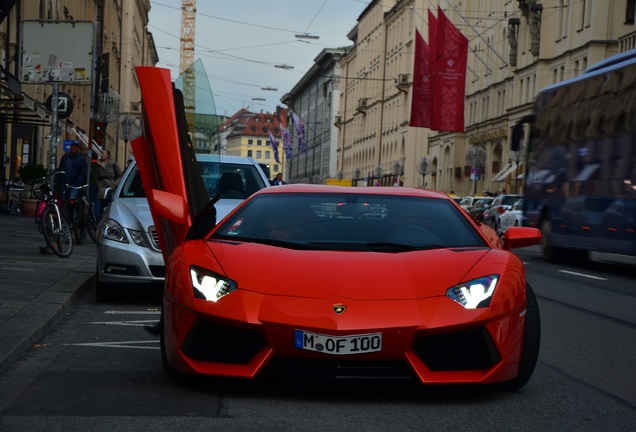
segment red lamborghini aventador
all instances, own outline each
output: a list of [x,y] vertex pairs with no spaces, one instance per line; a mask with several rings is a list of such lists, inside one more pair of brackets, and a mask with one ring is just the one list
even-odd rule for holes
[[215,225],[212,197],[199,197],[197,175],[183,123],[179,93],[173,91],[167,71],[154,68],[138,68],[145,110],[144,135],[133,143],[136,155],[167,264],[160,336],[163,362],[168,372],[249,378],[280,374],[310,376],[411,378],[425,384],[497,384],[513,390],[526,384],[533,372],[539,352],[540,324],[536,298],[527,282],[522,261],[509,250],[538,243],[541,234],[537,229],[512,227],[505,232],[502,244],[493,230],[474,221],[446,194],[409,187],[348,187],[313,185],[291,185],[263,189],[246,200],[224,219]]

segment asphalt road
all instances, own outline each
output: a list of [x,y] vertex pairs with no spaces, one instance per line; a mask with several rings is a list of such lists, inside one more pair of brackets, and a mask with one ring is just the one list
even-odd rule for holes
[[158,319],[159,303],[155,297],[126,298],[109,304],[97,304],[91,291],[69,315],[20,360],[0,376],[0,430],[165,431],[169,430],[286,431],[290,430],[377,431],[473,431],[478,430],[501,431],[631,431],[636,423],[636,374],[633,370],[633,360],[636,354],[636,275],[631,264],[594,262],[585,265],[567,264],[557,266],[543,262],[536,250],[518,251],[527,265],[528,278],[538,296],[542,319],[542,344],[538,366],[529,384],[518,392],[501,392],[461,387],[424,387],[404,384],[346,382],[261,382],[201,380],[186,384],[173,381],[163,373],[157,339],[143,330],[143,325]]

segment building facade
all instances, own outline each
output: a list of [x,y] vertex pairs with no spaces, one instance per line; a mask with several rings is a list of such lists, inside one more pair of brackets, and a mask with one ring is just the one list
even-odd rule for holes
[[[337,144],[338,128],[341,123],[336,116],[340,109],[340,93],[341,73],[338,61],[347,52],[346,48],[323,49],[314,60],[314,64],[298,83],[280,99],[285,104],[290,114],[286,120],[292,137],[292,158],[286,158],[284,178],[289,182],[318,183],[324,183],[327,178],[342,178],[343,173],[337,164]],[[306,150],[299,149],[297,132],[293,123],[292,113],[296,114],[304,126],[304,130]]]
[[[272,177],[277,173],[281,172],[285,160],[281,142],[281,136],[280,117],[284,118],[288,112],[285,108],[276,113],[253,113],[242,109],[220,126],[221,146],[224,154],[247,157],[251,157],[267,169]],[[277,161],[270,137],[270,131],[278,145],[278,159]]]
[[[132,138],[130,124],[138,125],[141,112],[141,97],[134,70],[135,65],[155,65],[158,60],[152,36],[147,29],[150,0],[123,1],[43,0],[38,1],[18,0],[3,3],[4,14],[0,23],[0,64],[2,73],[0,81],[0,136],[3,141],[3,161],[0,171],[8,179],[15,178],[19,166],[29,163],[38,163],[48,167],[57,165],[64,150],[64,140],[77,140],[84,143],[83,150],[87,151],[92,140],[109,150],[121,165],[131,152],[127,142]],[[73,21],[92,22],[95,28],[93,81],[84,85],[59,84],[58,91],[69,96],[73,104],[73,110],[69,115],[58,119],[56,140],[52,139],[52,113],[46,102],[53,92],[53,86],[47,83],[31,84],[23,82],[20,76],[20,48],[22,22],[26,20]],[[105,102],[115,104],[109,118],[96,116]],[[122,114],[128,114],[133,123],[122,122]]]
[[636,36],[634,24],[635,1],[555,0],[452,0],[439,2],[447,16],[469,40],[468,65],[466,74],[465,131],[449,133],[409,127],[412,92],[415,29],[428,39],[428,8],[436,12],[436,5],[421,0],[374,0],[364,10],[349,35],[353,45],[340,60],[340,110],[335,114],[340,127],[336,152],[338,170],[346,177],[366,180],[361,184],[386,184],[386,179],[400,173],[401,184],[428,188],[465,195],[503,190],[517,192],[522,190],[523,166],[523,148],[518,153],[510,150],[511,128],[523,117],[531,113],[535,95],[545,86],[580,74],[590,65],[617,53],[636,47]]

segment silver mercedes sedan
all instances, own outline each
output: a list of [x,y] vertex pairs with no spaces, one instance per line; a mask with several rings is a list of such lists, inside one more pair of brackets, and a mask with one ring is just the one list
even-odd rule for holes
[[[124,174],[122,179],[114,193],[114,197],[105,210],[98,227],[97,252],[97,273],[96,298],[99,302],[108,300],[115,289],[119,291],[154,284],[162,286],[165,274],[165,266],[154,224],[137,167],[134,161]],[[220,196],[215,204],[217,223],[247,197],[258,190],[270,186],[269,181],[262,168],[253,158],[224,155],[219,156],[198,154],[197,159],[206,188],[211,197]]]

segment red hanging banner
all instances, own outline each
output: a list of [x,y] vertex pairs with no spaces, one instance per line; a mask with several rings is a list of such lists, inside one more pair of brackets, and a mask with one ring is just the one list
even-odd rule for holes
[[410,120],[409,126],[416,127],[431,127],[431,78],[429,50],[429,46],[424,40],[418,30],[416,30],[415,48],[413,78],[413,87]]
[[[431,101],[431,129],[439,131],[465,131],[464,118],[465,86],[467,63],[468,40],[452,23],[438,5],[438,16],[436,24],[435,45],[433,45],[433,40],[429,38],[429,45],[437,49],[431,48],[431,52],[436,52],[431,63],[431,70],[433,77]],[[432,36],[431,15],[429,10],[429,31]]]

